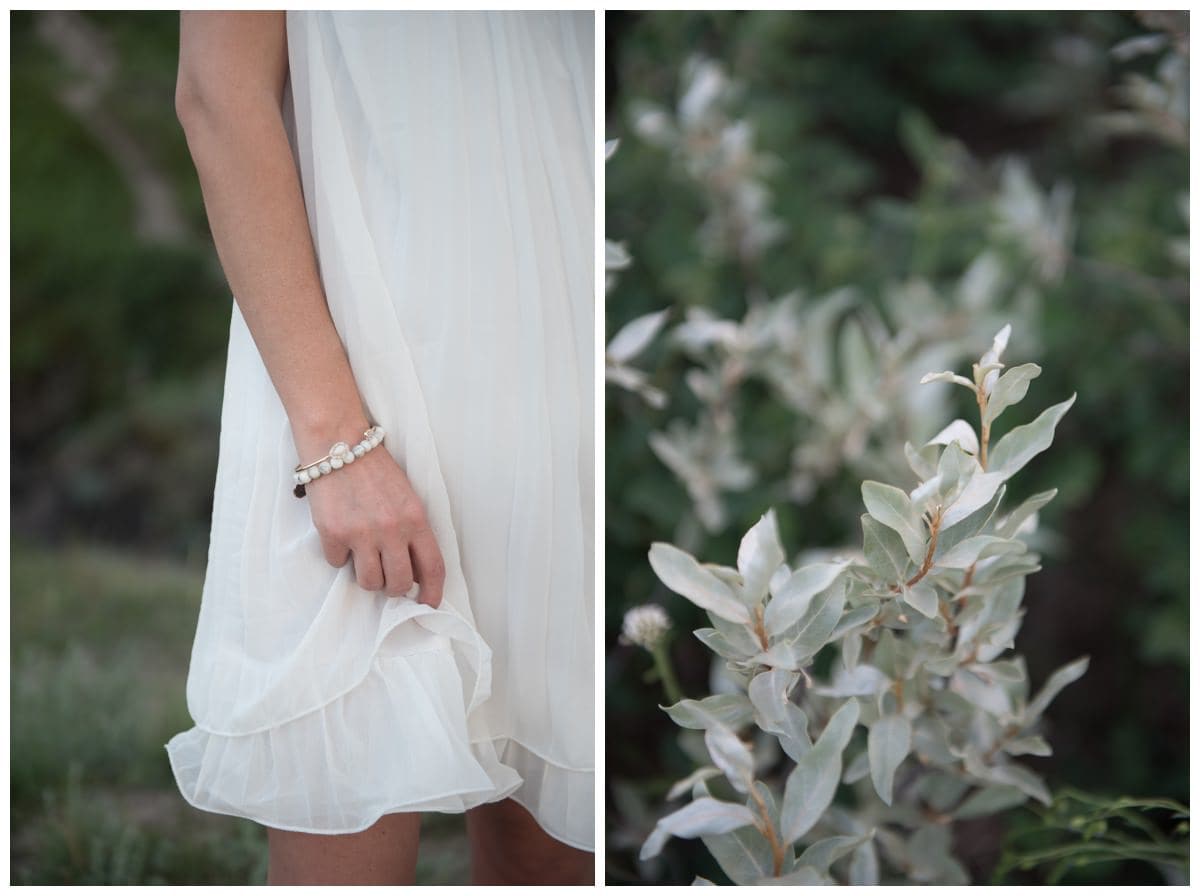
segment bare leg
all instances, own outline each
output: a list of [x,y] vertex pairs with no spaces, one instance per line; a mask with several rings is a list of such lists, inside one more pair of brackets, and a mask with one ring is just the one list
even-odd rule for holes
[[483,804],[467,811],[467,828],[472,851],[472,885],[530,884],[594,885],[594,853],[568,846],[545,833],[526,809],[512,799]]
[[268,827],[269,855],[267,885],[404,885],[414,883],[419,837],[420,813],[395,813],[384,816],[368,829],[354,834],[324,835],[280,830]]

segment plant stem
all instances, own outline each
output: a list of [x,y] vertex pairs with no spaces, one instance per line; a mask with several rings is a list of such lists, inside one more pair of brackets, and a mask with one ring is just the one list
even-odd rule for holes
[[760,830],[768,840],[772,851],[773,863],[773,876],[777,877],[781,874],[784,855],[784,846],[774,825],[764,800],[752,782],[750,789],[750,794],[756,805],[762,824]]
[[981,468],[986,472],[989,440],[990,436],[990,424],[986,418],[987,398],[981,385],[976,391],[977,403],[979,407],[981,424],[980,437],[980,454],[979,459]]
[[667,640],[664,638],[656,643],[650,651],[665,692],[672,705],[683,699],[683,694],[671,662],[667,649]]
[[755,632],[764,651],[769,650],[769,639],[765,627],[764,607],[760,603],[755,609],[755,615],[754,619],[755,625]]
[[930,542],[922,565],[916,574],[903,585],[894,585],[891,590],[899,593],[905,586],[910,588],[924,578],[932,567],[934,554],[936,550],[942,514],[940,507],[930,523]]

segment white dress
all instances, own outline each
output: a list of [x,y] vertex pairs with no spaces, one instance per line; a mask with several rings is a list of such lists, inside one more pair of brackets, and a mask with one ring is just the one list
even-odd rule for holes
[[[208,565],[186,687],[194,726],[165,744],[181,794],[200,809],[250,818],[277,828],[320,833],[361,831],[387,812],[456,812],[510,796],[527,807],[548,834],[579,849],[594,850],[593,664],[593,13],[449,13],[289,11],[285,120],[298,166],[327,301],[368,411],[387,432],[383,445],[406,470],[426,509],[447,565],[444,599],[439,609],[359,588],[351,563],[337,569],[326,563],[307,501],[292,494],[297,453],[285,413],[238,307],[233,302]],[[330,434],[353,444],[358,433]]]

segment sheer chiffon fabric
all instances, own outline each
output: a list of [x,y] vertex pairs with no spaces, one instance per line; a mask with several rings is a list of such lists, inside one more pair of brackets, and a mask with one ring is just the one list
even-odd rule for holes
[[[363,830],[387,812],[460,811],[509,796],[526,806],[549,835],[578,848],[593,850],[593,154],[592,13],[453,13],[289,11],[285,114],[330,311],[370,414],[388,433],[383,445],[406,470],[425,506],[447,566],[444,600],[438,610],[401,598],[359,588],[350,563],[338,569],[326,563],[307,503],[292,496],[291,470],[299,462],[286,415],[235,300],[232,313],[208,567],[186,689],[194,726],[165,745],[182,795],[200,809],[247,817],[277,828],[330,834]],[[359,433],[330,434],[353,444]]]

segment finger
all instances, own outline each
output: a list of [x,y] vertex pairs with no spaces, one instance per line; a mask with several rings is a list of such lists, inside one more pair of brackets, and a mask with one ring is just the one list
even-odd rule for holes
[[382,560],[385,583],[384,590],[387,595],[397,597],[405,595],[413,586],[413,570],[409,555],[408,544],[404,539],[396,538],[389,541],[382,549]]
[[345,565],[350,558],[350,549],[348,545],[330,538],[322,537],[321,541],[323,553],[326,560],[332,567],[341,567]]
[[427,529],[414,536],[410,546],[414,569],[414,576],[420,584],[419,602],[437,608],[442,600],[445,577],[444,561],[435,537],[431,530]]
[[378,549],[373,546],[364,546],[366,547],[352,549],[355,574],[359,586],[368,591],[380,591],[384,585],[384,574]]

